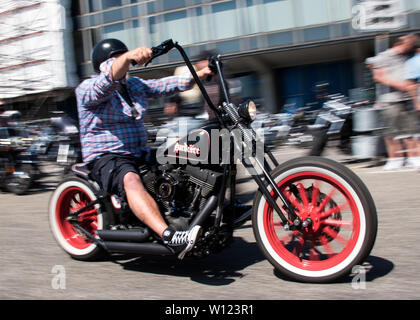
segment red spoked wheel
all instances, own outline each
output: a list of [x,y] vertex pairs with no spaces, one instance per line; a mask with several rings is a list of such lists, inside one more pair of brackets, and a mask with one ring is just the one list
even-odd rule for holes
[[[72,214],[84,207],[89,203],[97,199],[91,189],[83,180],[76,178],[71,178],[62,182],[57,188],[51,197],[49,213],[50,225],[55,238],[61,247],[74,258],[81,260],[89,260],[98,258],[102,253],[102,249],[97,246],[93,242],[66,219]],[[96,236],[96,231],[103,228],[102,215],[100,211],[99,205],[95,205],[78,215],[78,222],[80,226],[94,236]]]
[[[70,215],[76,212],[84,207],[92,201],[88,195],[79,187],[71,187],[64,190],[61,194],[57,202],[56,213],[57,217],[56,217],[60,230],[60,231],[70,245],[79,249],[84,249],[90,246],[92,241],[91,241],[71,224],[71,223],[66,220]],[[95,234],[98,226],[97,223],[97,210],[94,206],[92,209],[82,212],[77,219],[80,226],[85,230],[92,234]]]
[[[284,164],[272,173],[278,186],[302,221],[308,220],[312,222],[307,228],[291,231],[286,231],[278,215],[261,195],[257,195],[254,201],[254,211],[253,215],[254,231],[257,241],[268,259],[277,269],[292,278],[300,281],[319,282],[331,281],[351,271],[352,267],[362,261],[371,251],[376,235],[376,211],[372,198],[361,180],[352,172],[342,165],[327,159],[315,157],[308,157],[295,160]],[[277,200],[276,194],[272,190],[271,195]]]

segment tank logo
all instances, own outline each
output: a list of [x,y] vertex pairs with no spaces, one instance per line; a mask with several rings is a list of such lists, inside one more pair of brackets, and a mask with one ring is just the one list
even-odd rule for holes
[[177,142],[174,147],[174,151],[175,153],[184,152],[191,154],[193,154],[199,156],[200,154],[200,148],[197,147],[191,144],[189,145],[185,144],[187,143],[181,144],[180,144]]

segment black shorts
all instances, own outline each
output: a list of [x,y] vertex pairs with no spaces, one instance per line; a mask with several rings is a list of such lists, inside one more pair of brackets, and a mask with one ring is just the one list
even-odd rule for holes
[[125,175],[131,172],[139,174],[138,167],[145,162],[142,158],[137,158],[130,155],[117,154],[113,153],[109,153],[103,155],[97,159],[96,159],[90,164],[91,168],[91,178],[97,182],[103,190],[110,194],[114,194],[126,200],[126,198],[123,181]]

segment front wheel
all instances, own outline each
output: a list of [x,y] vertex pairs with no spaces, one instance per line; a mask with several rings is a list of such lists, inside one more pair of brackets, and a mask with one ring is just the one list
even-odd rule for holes
[[[351,171],[343,165],[328,159],[317,157],[303,157],[286,162],[274,170],[271,174],[282,192],[290,203],[301,220],[309,219],[313,222],[309,227],[292,231],[285,231],[281,220],[259,191],[254,200],[252,221],[254,233],[258,244],[266,257],[275,268],[283,274],[295,280],[305,282],[330,282],[349,274],[354,266],[361,264],[371,251],[375,241],[377,230],[377,217],[374,202],[368,190],[362,181]],[[278,200],[269,186],[270,194]]]

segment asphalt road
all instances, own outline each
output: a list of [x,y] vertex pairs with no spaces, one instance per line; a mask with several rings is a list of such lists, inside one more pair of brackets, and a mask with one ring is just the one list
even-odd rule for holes
[[[89,263],[74,261],[58,247],[50,232],[47,216],[47,207],[53,183],[46,178],[39,190],[32,191],[29,195],[17,196],[5,193],[0,194],[0,244],[1,248],[0,279],[0,299],[145,299],[149,300],[166,299],[254,300],[329,299],[420,299],[420,278],[418,263],[420,259],[420,173],[409,169],[393,172],[383,172],[377,162],[347,163],[347,165],[359,175],[371,191],[377,207],[379,222],[378,236],[373,251],[367,261],[368,269],[365,282],[355,282],[355,278],[349,277],[333,284],[307,284],[292,282],[275,271],[259,250],[255,241],[250,221],[236,232],[233,245],[222,252],[201,260],[190,259],[179,261],[171,257],[145,257],[141,258],[118,256],[111,260]],[[243,199],[251,202],[255,187],[254,182],[243,177],[237,187]],[[279,160],[288,159],[300,155],[300,150],[284,149],[277,153]],[[343,157],[331,153],[326,156],[344,161]]]

